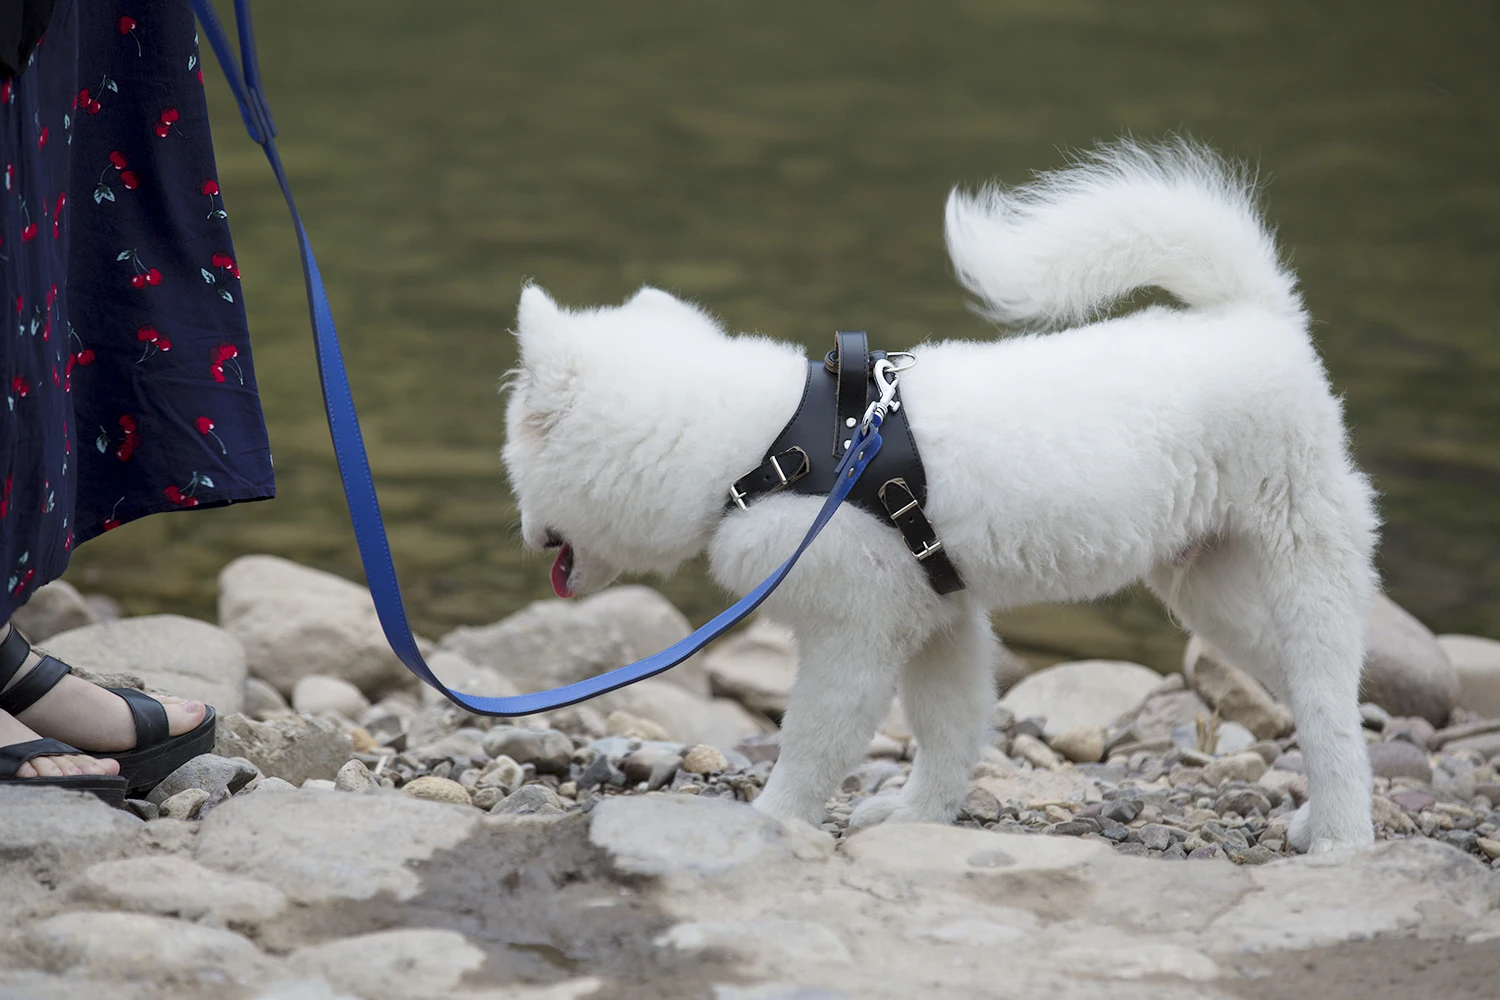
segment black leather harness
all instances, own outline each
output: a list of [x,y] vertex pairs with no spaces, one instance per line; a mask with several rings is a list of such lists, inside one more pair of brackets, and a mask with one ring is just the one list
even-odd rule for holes
[[[798,408],[771,446],[762,465],[734,483],[730,491],[730,505],[744,509],[751,500],[784,490],[806,495],[825,496],[833,489],[835,468],[854,437],[874,392],[878,397],[879,389],[873,377],[875,363],[887,357],[884,351],[869,352],[865,332],[837,332],[835,349],[824,358],[809,361],[804,390]],[[901,534],[938,594],[950,594],[965,587],[922,507],[927,498],[925,474],[903,405],[890,410],[881,427],[882,447],[845,501],[889,519]]]

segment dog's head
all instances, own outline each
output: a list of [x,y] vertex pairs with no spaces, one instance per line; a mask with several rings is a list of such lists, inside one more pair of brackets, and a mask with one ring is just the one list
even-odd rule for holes
[[529,284],[522,292],[518,313],[519,367],[511,373],[504,461],[520,509],[522,542],[529,548],[558,548],[552,583],[559,594],[588,593],[609,585],[622,571],[667,572],[702,549],[722,499],[721,472],[714,467],[713,444],[700,433],[702,413],[694,413],[692,372],[725,337],[716,322],[700,310],[660,290],[644,288],[621,306],[574,310],[559,307],[541,288]]

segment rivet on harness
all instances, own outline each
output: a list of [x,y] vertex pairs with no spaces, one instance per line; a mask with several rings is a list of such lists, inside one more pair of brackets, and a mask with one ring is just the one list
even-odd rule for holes
[[[812,496],[826,496],[834,486],[835,469],[857,433],[873,389],[879,394],[874,377],[875,364],[888,356],[883,351],[869,352],[865,332],[837,332],[835,349],[822,359],[809,360],[803,395],[796,411],[770,447],[762,465],[732,484],[729,503],[744,510],[750,500],[784,490]],[[883,447],[845,501],[888,518],[901,533],[912,555],[918,560],[938,594],[950,594],[965,587],[922,508],[927,500],[925,474],[904,409],[897,401],[882,426]]]

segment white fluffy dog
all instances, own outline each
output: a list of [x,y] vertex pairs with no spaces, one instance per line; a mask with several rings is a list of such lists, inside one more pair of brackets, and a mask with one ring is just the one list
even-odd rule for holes
[[[928,514],[968,589],[940,598],[889,521],[846,503],[763,610],[796,631],[802,661],[783,726],[780,758],[756,807],[774,816],[822,822],[827,797],[861,755],[897,689],[921,751],[901,794],[864,800],[851,822],[951,821],[964,799],[994,700],[990,611],[1041,602],[1091,600],[1143,578],[1181,620],[1291,701],[1311,789],[1288,834],[1294,847],[1316,851],[1371,842],[1371,778],[1357,707],[1377,523],[1370,484],[1351,462],[1340,410],[1310,337],[1296,285],[1255,209],[1252,184],[1204,148],[1177,142],[1160,148],[1118,143],[1020,189],[951,194],[946,211],[946,240],[958,276],[997,320],[1041,330],[1089,319],[1135,289],[1156,285],[1182,302],[1068,329],[985,342],[924,343],[899,387],[929,480]],[[626,571],[668,571],[706,548],[716,581],[742,595],[765,577],[796,547],[822,500],[774,493],[742,510],[725,508],[729,485],[757,465],[798,404],[806,373],[802,347],[757,336],[730,336],[703,310],[648,287],[621,306],[568,311],[529,285],[518,306],[520,362],[507,412],[506,458],[528,547],[569,547],[553,575],[561,588],[589,593]]]

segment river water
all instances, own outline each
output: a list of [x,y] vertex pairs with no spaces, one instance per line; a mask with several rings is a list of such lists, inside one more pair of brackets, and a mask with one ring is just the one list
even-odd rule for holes
[[[930,336],[991,337],[950,278],[939,225],[947,188],[995,177],[1016,183],[1100,138],[1184,131],[1261,166],[1269,214],[1302,281],[1332,379],[1346,397],[1356,453],[1383,493],[1382,571],[1393,596],[1437,629],[1500,634],[1500,278],[1500,185],[1497,180],[1500,15],[1492,3],[1184,3],[1041,0],[1014,2],[637,2],[612,5],[449,3],[292,4],[257,4],[259,44],[282,149],[330,291],[413,620],[427,635],[496,619],[549,592],[544,559],[523,555],[497,454],[504,438],[497,382],[516,357],[509,329],[522,280],[533,277],[566,303],[616,302],[647,281],[704,302],[729,324],[825,348],[835,327],[863,327],[893,349]],[[83,546],[68,579],[119,598],[130,611],[213,615],[215,572],[239,553],[270,552],[361,578],[320,406],[294,237],[269,169],[247,138],[205,45],[224,196],[233,226],[281,494],[276,502],[150,518]],[[1184,640],[1147,597],[1133,592],[1095,605],[1001,615],[1005,636],[1040,659],[1102,654],[1170,666]],[[660,587],[700,622],[723,601],[693,565]]]

